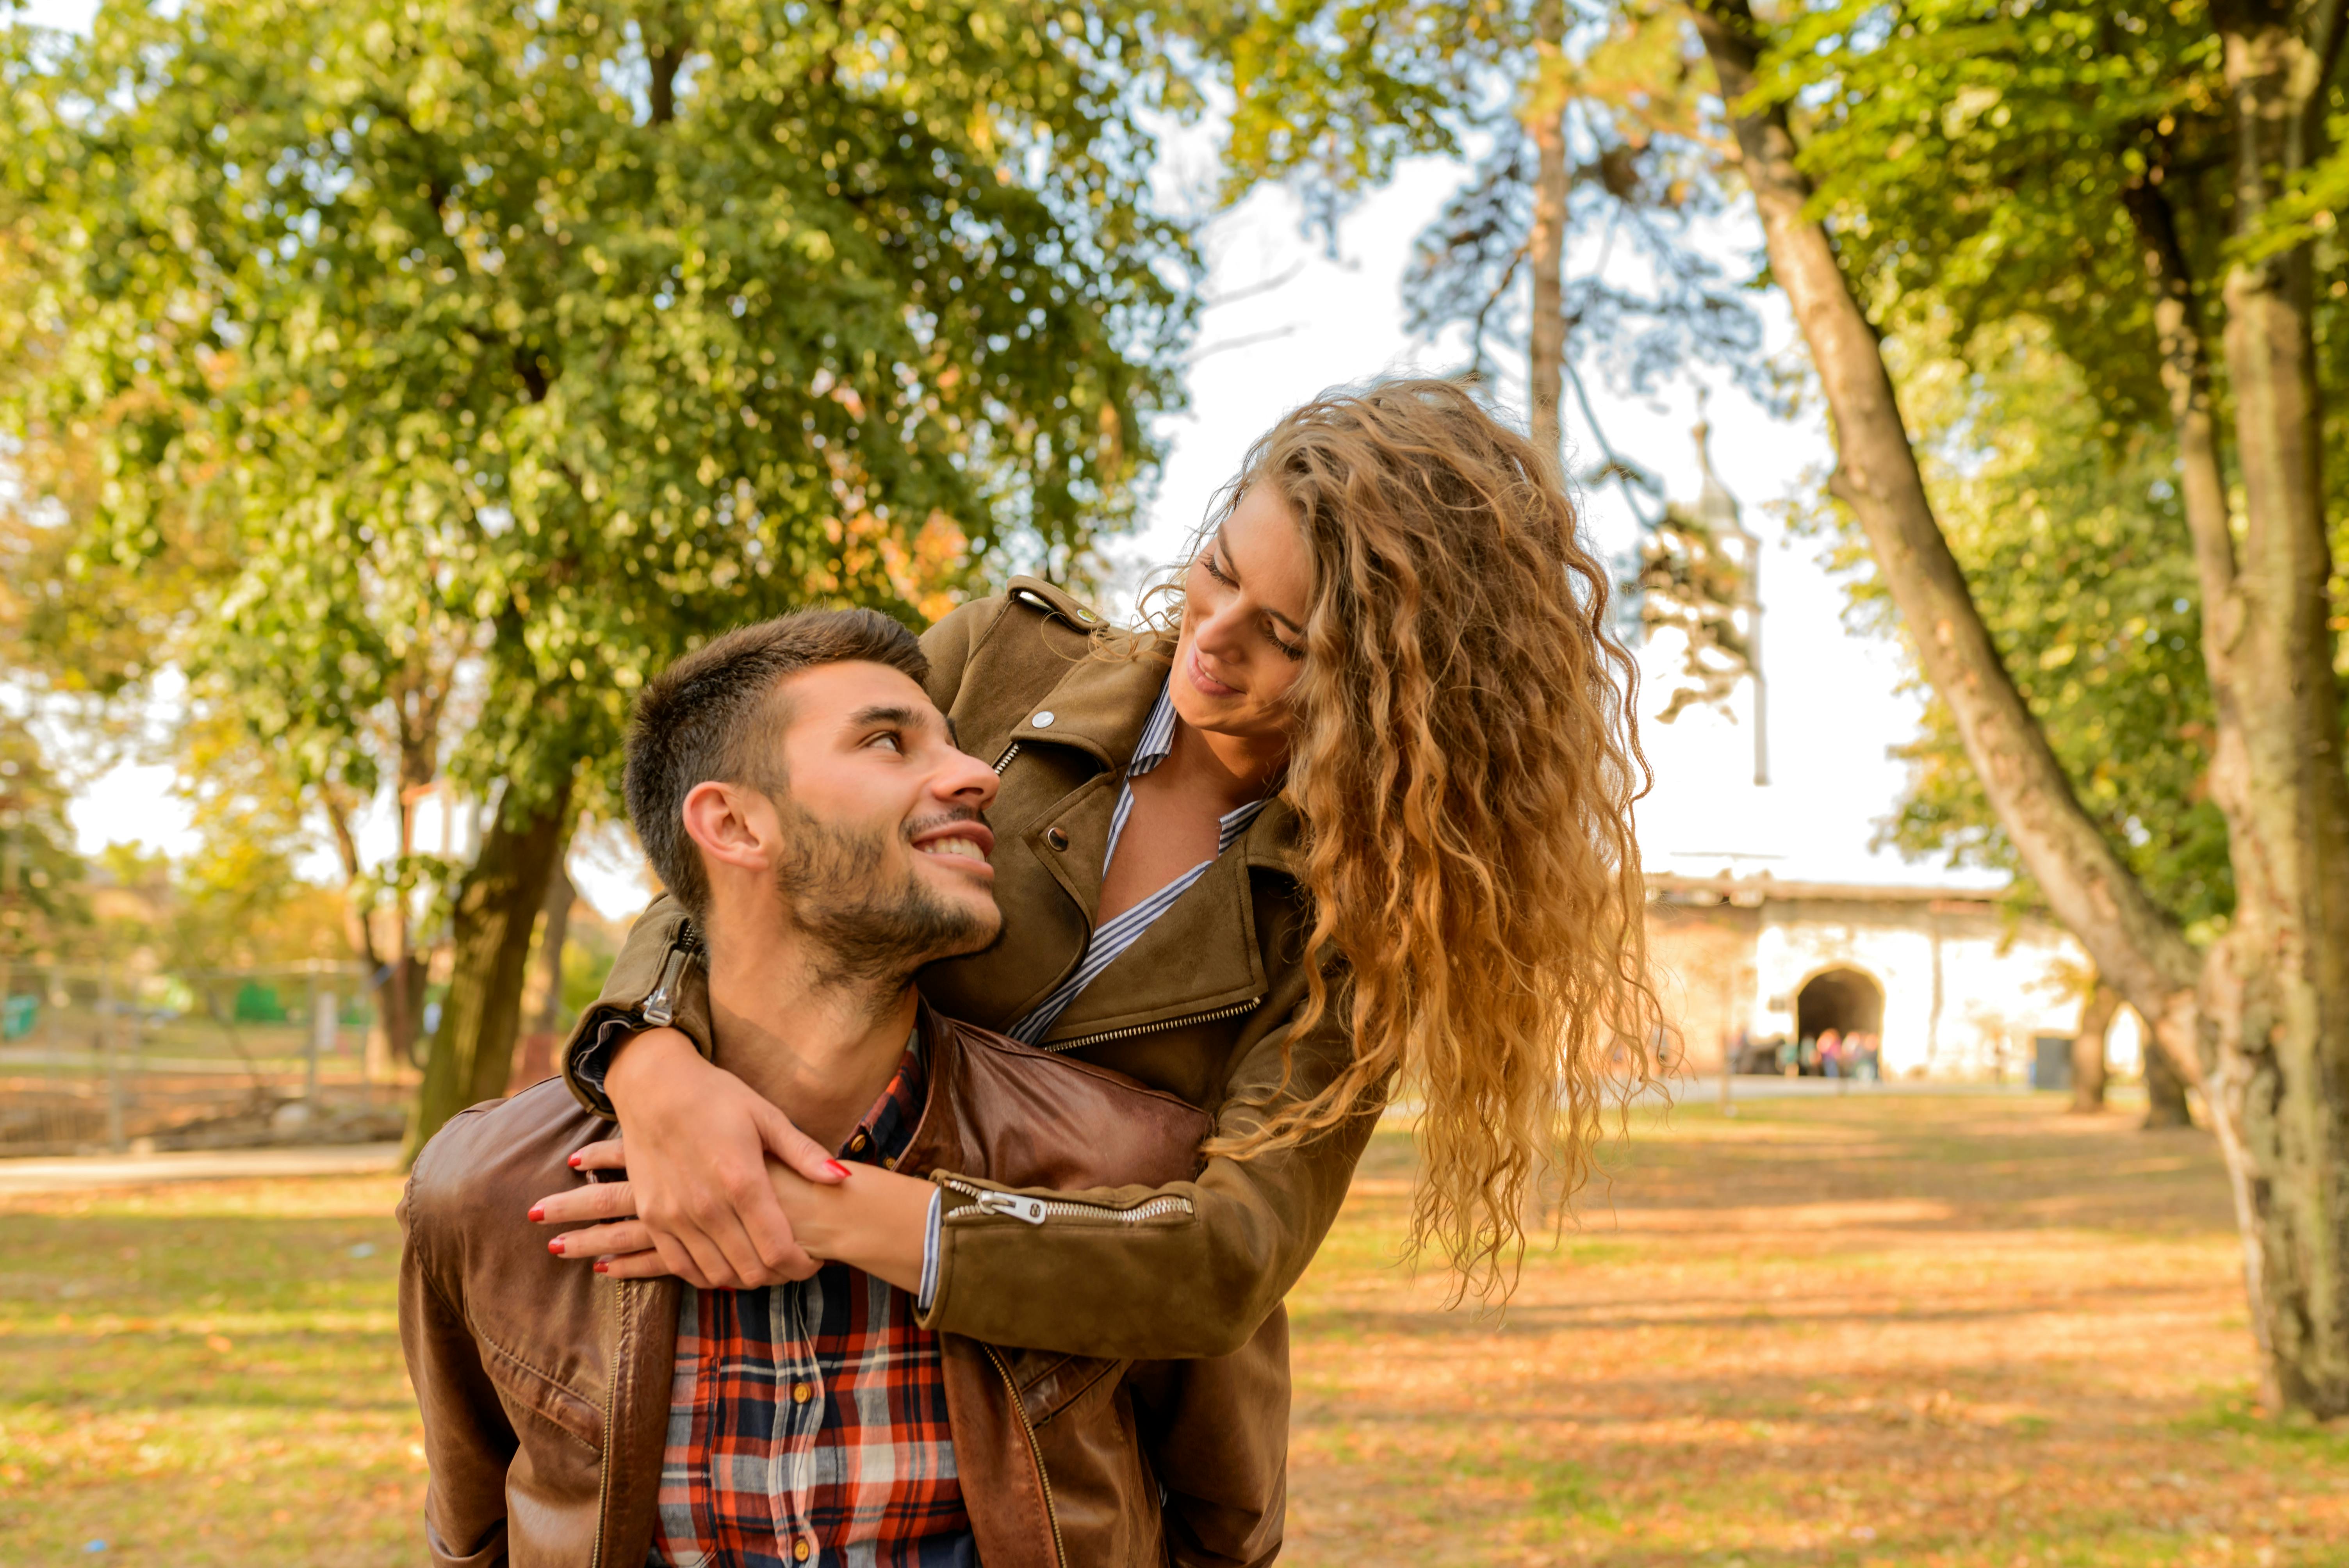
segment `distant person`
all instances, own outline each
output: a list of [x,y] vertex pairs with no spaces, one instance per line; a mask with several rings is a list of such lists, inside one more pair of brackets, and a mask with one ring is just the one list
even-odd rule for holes
[[1791,1078],[1801,1076],[1803,1057],[1810,1047],[1810,1041],[1798,1041],[1791,1036],[1781,1039],[1778,1050],[1778,1063],[1781,1076]]
[[1836,1030],[1831,1028],[1823,1032],[1818,1040],[1817,1052],[1821,1076],[1830,1078],[1838,1078],[1844,1076],[1844,1037]]

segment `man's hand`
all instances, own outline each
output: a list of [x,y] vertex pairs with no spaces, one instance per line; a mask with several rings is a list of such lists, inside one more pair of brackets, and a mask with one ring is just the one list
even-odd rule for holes
[[[837,1183],[847,1172],[775,1107],[736,1078],[702,1059],[683,1034],[665,1027],[633,1036],[616,1055],[605,1082],[626,1134],[627,1212],[636,1215],[662,1267],[651,1268],[649,1258],[615,1259],[607,1271],[626,1278],[672,1273],[699,1289],[750,1288],[810,1277],[819,1265],[798,1243],[767,1174],[770,1155],[812,1183]],[[583,1219],[613,1217],[609,1187],[590,1187],[549,1197],[536,1212]],[[617,1143],[590,1146],[572,1161],[582,1171],[618,1166]]]

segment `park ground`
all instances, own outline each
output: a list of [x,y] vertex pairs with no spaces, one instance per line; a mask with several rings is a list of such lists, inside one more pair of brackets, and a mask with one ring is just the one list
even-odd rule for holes
[[[1580,1204],[1580,1222],[1535,1248],[1506,1315],[1445,1310],[1442,1279],[1396,1266],[1409,1186],[1408,1141],[1382,1134],[1321,1257],[1293,1299],[1297,1377],[1288,1563],[1932,1568],[2179,1564],[2307,1568],[2349,1562],[2349,1433],[2268,1426],[2251,1406],[2251,1354],[2223,1178],[2205,1136],[2136,1131],[2133,1117],[2067,1118],[2052,1096],[1777,1100],[1640,1115]],[[393,1179],[338,1176],[2,1198],[0,1217],[0,1563],[381,1564],[417,1562],[424,1462],[395,1341]]]

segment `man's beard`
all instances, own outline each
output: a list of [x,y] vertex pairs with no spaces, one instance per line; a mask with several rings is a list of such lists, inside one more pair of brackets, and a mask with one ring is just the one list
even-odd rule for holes
[[[999,932],[1000,921],[986,910],[945,898],[925,884],[913,864],[892,876],[887,831],[861,832],[833,827],[788,799],[777,798],[785,850],[775,869],[775,884],[788,918],[812,939],[818,983],[833,987],[895,992],[932,959],[972,952],[987,945]],[[905,838],[946,821],[974,820],[977,812],[948,811],[903,828]]]

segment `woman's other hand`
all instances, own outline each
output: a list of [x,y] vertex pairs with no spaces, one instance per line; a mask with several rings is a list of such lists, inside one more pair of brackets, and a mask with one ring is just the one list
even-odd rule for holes
[[[843,1169],[774,1106],[734,1077],[703,1059],[682,1033],[662,1027],[634,1036],[615,1054],[605,1084],[624,1130],[632,1206],[664,1268],[652,1271],[638,1258],[623,1277],[669,1272],[701,1289],[751,1288],[810,1277],[819,1265],[800,1244],[766,1173],[769,1155],[812,1183],[830,1184],[844,1176]],[[584,1150],[574,1166],[591,1170]]]

